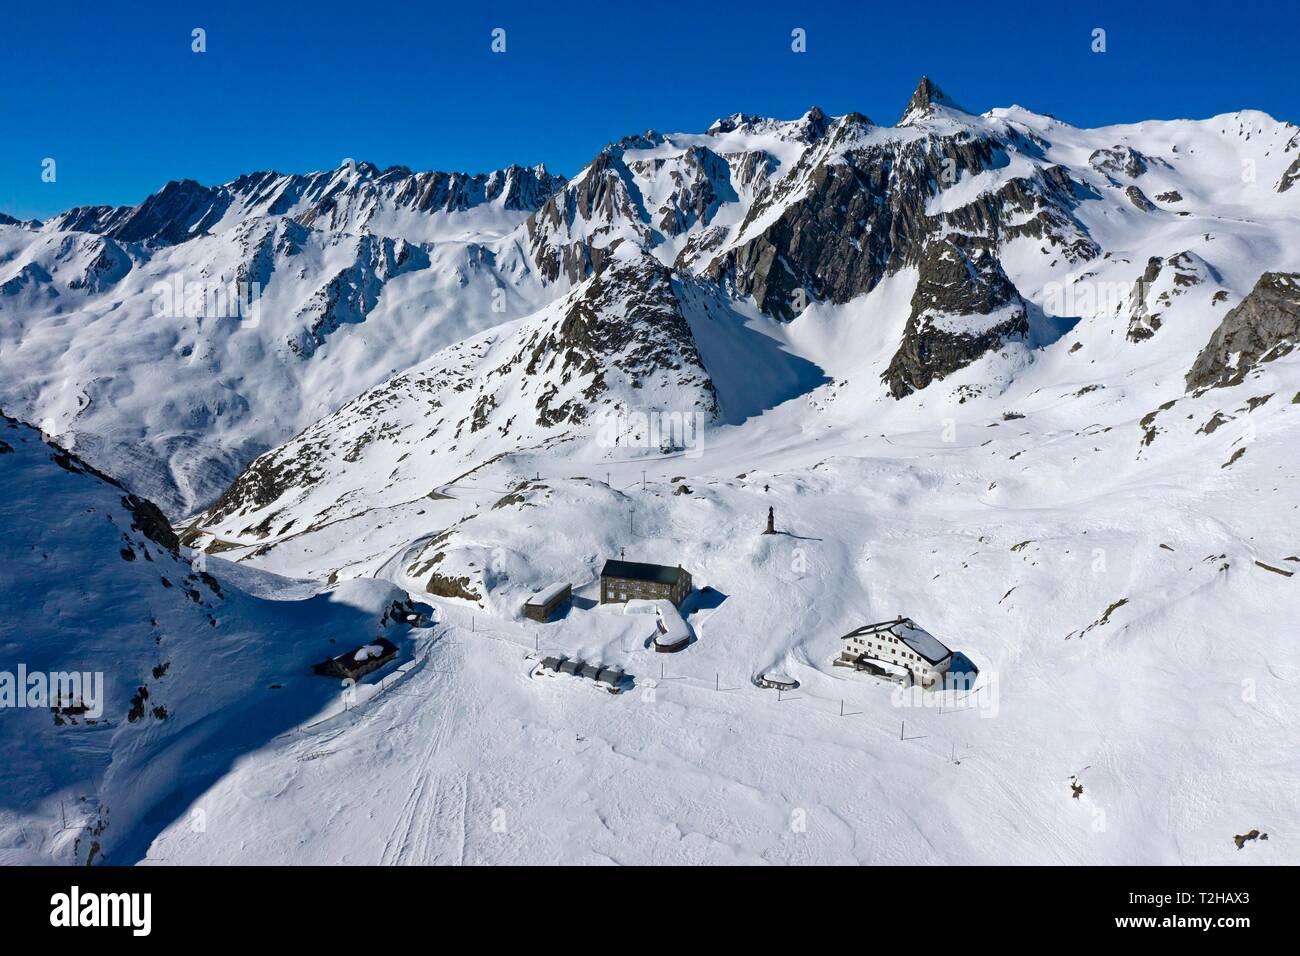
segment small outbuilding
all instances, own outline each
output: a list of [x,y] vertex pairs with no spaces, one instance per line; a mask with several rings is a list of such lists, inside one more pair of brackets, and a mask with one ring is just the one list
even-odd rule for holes
[[614,692],[620,690],[625,677],[625,673],[621,667],[606,667],[601,669],[597,677],[598,682],[604,684]]
[[572,584],[560,582],[551,585],[535,594],[524,604],[523,609],[524,616],[532,621],[545,622],[559,609],[570,602],[572,597]]
[[653,639],[654,650],[658,653],[673,653],[684,649],[691,643],[692,637],[690,627],[673,604],[667,600],[656,601],[657,621],[657,632]]
[[313,665],[313,671],[319,675],[343,679],[355,680],[381,667],[396,657],[398,652],[397,646],[385,638],[379,637],[369,644],[363,645],[320,663]]

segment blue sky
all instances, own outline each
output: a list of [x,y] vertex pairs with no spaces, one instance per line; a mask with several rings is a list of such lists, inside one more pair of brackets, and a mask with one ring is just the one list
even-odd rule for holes
[[[974,111],[1017,103],[1085,127],[1150,118],[1203,117],[1248,107],[1300,122],[1300,75],[1289,8],[1279,3],[1079,4],[945,2],[625,2],[347,3],[132,3],[10,3],[6,9],[0,79],[0,211],[42,217],[81,203],[136,203],[171,178],[218,183],[252,170],[306,171],[337,166],[345,157],[423,169],[487,170],[518,161],[573,175],[607,142],[643,129],[698,130],[734,111],[794,118],[815,103],[832,114],[858,109],[882,124],[896,121],[920,74],[928,74],[959,102]],[[492,28],[506,29],[506,54],[490,52]],[[41,182],[41,163],[48,156],[58,163],[55,183]],[[207,52],[191,52],[191,29],[206,29]],[[806,29],[807,53],[791,52],[791,30]],[[1091,52],[1091,31],[1106,29],[1107,52]]]

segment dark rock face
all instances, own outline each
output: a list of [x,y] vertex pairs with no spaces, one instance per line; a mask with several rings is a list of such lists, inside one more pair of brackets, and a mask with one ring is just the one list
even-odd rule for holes
[[911,303],[911,312],[900,347],[882,377],[894,399],[902,398],[973,362],[987,352],[1028,334],[1027,312],[1023,300],[1002,269],[988,240],[956,236],[930,242],[919,264],[919,281]]
[[1134,291],[1131,306],[1131,315],[1127,338],[1134,342],[1144,341],[1152,337],[1161,326],[1160,314],[1152,312],[1148,297],[1149,288],[1159,275],[1164,263],[1163,257],[1154,256],[1149,258],[1146,268]]
[[[934,226],[924,214],[925,202],[947,170],[982,170],[993,164],[997,148],[987,140],[946,141],[926,138],[904,143],[879,144],[849,151],[842,162],[827,162],[823,151],[803,160],[790,179],[798,181],[805,173],[809,186],[805,195],[787,205],[780,216],[759,235],[709,264],[709,277],[729,284],[739,295],[752,295],[763,312],[790,320],[802,311],[800,303],[822,298],[840,304],[872,289],[888,272],[910,262]],[[787,196],[769,193],[751,208],[745,225],[758,220]],[[845,123],[830,133],[830,147],[849,140],[864,128]]]
[[840,305],[870,290],[887,275],[917,262],[930,237],[952,230],[1000,241],[1029,236],[1058,247],[1070,262],[1094,258],[1100,251],[1072,212],[1080,200],[1076,186],[1062,167],[1052,166],[1006,181],[1000,188],[954,210],[930,216],[926,211],[927,200],[958,179],[1007,163],[1009,146],[1033,154],[1039,147],[1027,138],[1008,143],[967,132],[851,147],[829,159],[838,146],[849,144],[862,128],[844,121],[829,134],[826,147],[801,162],[803,166],[752,206],[745,225],[762,217],[772,205],[786,200],[779,187],[805,173],[809,185],[804,195],[786,205],[780,217],[754,238],[712,261],[707,273],[741,295],[752,295],[763,312],[787,320],[802,312],[801,303],[820,298]]
[[[563,277],[573,284],[603,269],[615,245],[601,241],[625,228],[631,231],[646,249],[652,245],[651,233],[639,210],[639,192],[622,158],[622,149],[608,146],[588,168],[580,182],[569,185],[554,195],[527,220],[530,255],[546,281],[554,282]],[[571,238],[580,222],[588,227],[579,238]]]
[[565,420],[575,423],[584,420],[605,390],[605,375],[612,370],[622,371],[634,389],[653,376],[661,376],[686,393],[696,387],[703,396],[701,410],[712,419],[718,412],[715,391],[677,298],[670,271],[648,258],[636,263],[617,262],[597,275],[572,301],[558,327],[537,331],[523,343],[527,374],[564,385],[576,376],[591,375],[591,381],[581,394],[584,403],[573,399],[558,406],[552,406],[553,388],[538,400],[538,425],[549,426]]
[[205,187],[192,180],[168,182],[159,192],[150,196],[109,232],[110,237],[128,242],[140,242],[152,240],[165,244],[176,244],[203,233],[218,220],[230,203],[230,198],[218,188]]
[[1300,342],[1300,273],[1264,273],[1250,293],[1226,315],[1185,377],[1188,390],[1236,385],[1259,363],[1270,361],[1288,353]]

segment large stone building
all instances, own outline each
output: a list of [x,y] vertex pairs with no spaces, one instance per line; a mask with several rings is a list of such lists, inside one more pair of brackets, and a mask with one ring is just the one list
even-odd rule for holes
[[619,603],[637,599],[652,600],[669,600],[679,608],[692,589],[691,575],[680,567],[672,567],[608,559],[601,573],[601,595],[600,600],[602,604]]
[[[837,663],[864,670],[889,672],[902,670],[904,678],[928,688],[951,666],[952,653],[943,643],[909,619],[901,617],[895,620],[863,626],[841,637],[841,655]],[[888,666],[884,668],[874,666],[881,663]]]

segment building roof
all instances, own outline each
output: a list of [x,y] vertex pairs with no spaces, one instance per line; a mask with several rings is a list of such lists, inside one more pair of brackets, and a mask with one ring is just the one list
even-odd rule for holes
[[544,606],[550,603],[570,588],[570,584],[566,582],[557,582],[539,591],[530,598],[526,603],[527,606]]
[[670,567],[647,563],[631,562],[609,559],[605,564],[600,576],[644,581],[665,584],[676,584],[683,570],[678,567]]
[[691,633],[688,625],[672,602],[665,600],[655,601],[661,631],[655,637],[655,643],[662,647],[674,647],[690,639]]
[[866,625],[843,636],[841,640],[886,631],[896,637],[922,658],[932,664],[936,664],[951,656],[951,651],[942,642],[909,619],[900,618],[895,620]]
[[939,662],[950,656],[951,652],[944,644],[932,635],[909,620],[905,620],[892,629],[893,633],[914,652],[932,664]]

